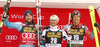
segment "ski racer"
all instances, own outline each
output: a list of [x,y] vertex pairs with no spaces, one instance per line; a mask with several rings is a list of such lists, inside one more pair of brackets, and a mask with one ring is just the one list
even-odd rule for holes
[[[67,46],[70,47],[70,43],[71,43],[71,47],[83,47],[83,42],[84,34],[87,34],[85,35],[91,39],[95,38],[94,37],[94,32],[92,31],[91,33],[88,28],[88,27],[80,23],[81,15],[81,14],[78,10],[74,10],[72,13],[71,20],[72,23],[68,25],[67,24],[64,28],[67,32],[68,35],[71,35],[72,39],[71,37],[71,42],[69,41],[67,41]],[[95,23],[94,27],[95,25],[95,27],[99,27],[98,23]]]
[[43,34],[42,35],[45,40],[46,40],[45,43],[45,47],[61,47],[62,38],[66,39],[64,40],[68,39],[68,37],[65,31],[59,27],[58,23],[59,21],[59,17],[56,15],[52,15],[50,18],[50,26],[46,26],[44,30],[43,29]]
[[9,22],[8,19],[8,15],[6,18],[4,22],[4,24],[5,26],[10,28],[14,28],[18,30],[20,34],[20,42],[19,47],[35,47],[36,41],[37,43],[36,32],[37,34],[35,24],[33,18],[32,20],[33,16],[33,15],[31,11],[30,10],[26,10],[24,16],[24,17],[26,21],[24,23],[20,22]]

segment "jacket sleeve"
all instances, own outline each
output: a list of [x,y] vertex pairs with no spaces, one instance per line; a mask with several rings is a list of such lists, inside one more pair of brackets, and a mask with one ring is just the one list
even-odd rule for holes
[[95,38],[94,37],[94,32],[92,31],[91,33],[88,28],[88,27],[85,26],[85,32],[86,36],[90,38],[91,39]]
[[4,24],[6,27],[18,29],[16,30],[20,31],[22,28],[22,23],[20,22],[14,22],[16,23],[10,22],[9,23],[8,18],[7,16],[4,22]]

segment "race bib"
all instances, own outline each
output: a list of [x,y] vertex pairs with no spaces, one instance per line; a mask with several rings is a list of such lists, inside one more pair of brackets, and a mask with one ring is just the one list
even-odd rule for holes
[[61,44],[45,44],[45,47],[61,47]]

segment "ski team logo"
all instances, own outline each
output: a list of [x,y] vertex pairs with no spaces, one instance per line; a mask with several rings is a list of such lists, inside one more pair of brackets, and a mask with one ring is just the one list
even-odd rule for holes
[[25,39],[35,39],[35,34],[33,33],[22,33],[22,38]]
[[27,13],[27,15],[30,15],[30,13]]
[[6,35],[5,38],[7,40],[17,40],[19,38],[15,35]]

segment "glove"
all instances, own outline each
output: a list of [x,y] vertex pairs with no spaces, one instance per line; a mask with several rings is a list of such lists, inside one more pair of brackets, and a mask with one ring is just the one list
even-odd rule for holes
[[39,27],[38,23],[37,25],[36,23],[36,29],[40,28]]
[[99,26],[99,24],[97,22],[93,25],[98,28]]
[[69,26],[65,29],[67,29],[67,33],[70,33],[71,29]]
[[[8,11],[9,11],[10,8],[8,8],[7,14],[5,13],[4,12],[2,20],[3,22],[6,18],[8,14],[9,15]],[[6,5],[4,5],[3,10],[4,11],[6,11]]]
[[[5,11],[7,6],[5,5],[4,4],[3,11]],[[10,8],[9,6],[8,10],[8,12]]]
[[51,27],[50,26],[47,26],[43,29],[47,29]]
[[70,35],[69,34],[67,39],[68,41],[72,40],[72,36]]

